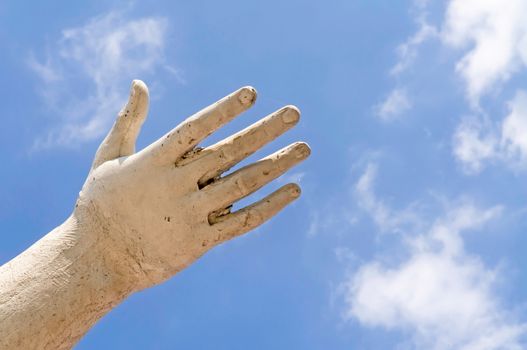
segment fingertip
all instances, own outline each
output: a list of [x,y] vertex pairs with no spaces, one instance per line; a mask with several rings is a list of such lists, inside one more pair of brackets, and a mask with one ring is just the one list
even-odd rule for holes
[[297,142],[293,144],[293,147],[296,153],[298,158],[305,159],[309,157],[311,153],[311,149],[307,143],[303,142]]
[[132,95],[140,94],[144,94],[148,95],[149,91],[147,86],[143,81],[138,79],[135,79],[132,81],[131,88]]
[[282,121],[286,124],[297,124],[300,118],[300,111],[296,106],[292,105],[288,105],[282,108]]
[[289,194],[291,198],[296,199],[301,196],[301,189],[299,185],[295,183],[291,183],[286,185],[283,187],[283,190]]
[[256,100],[257,96],[257,92],[256,89],[251,86],[247,86],[240,88],[238,91],[238,99],[241,104],[247,108],[253,105]]

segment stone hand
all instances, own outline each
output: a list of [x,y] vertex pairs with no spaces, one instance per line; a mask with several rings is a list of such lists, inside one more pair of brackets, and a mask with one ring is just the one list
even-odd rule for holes
[[267,220],[300,195],[300,188],[294,184],[286,185],[263,199],[232,213],[232,204],[254,192],[307,157],[311,151],[305,143],[296,143],[254,163],[222,176],[230,168],[296,124],[300,114],[294,106],[285,107],[226,139],[203,149],[196,146],[217,129],[250,107],[256,98],[256,91],[249,87],[242,88],[189,118],[160,139],[136,153],[135,142],[148,110],[148,89],[142,81],[133,81],[130,99],[119,114],[113,127],[99,148],[89,174],[80,193],[73,213],[61,224],[20,254],[0,267],[0,349],[70,349],[97,321],[131,294],[166,280],[190,264],[214,246],[253,229]]
[[306,158],[311,153],[307,144],[299,142],[222,177],[226,171],[295,125],[299,119],[299,110],[293,106],[284,107],[243,130],[209,147],[201,148],[197,145],[216,130],[252,106],[256,98],[256,91],[250,87],[244,87],[191,116],[165,135],[139,152],[135,152],[135,142],[148,110],[148,90],[143,82],[134,80],[128,102],[119,114],[113,127],[98,149],[92,168],[79,196],[74,213],[78,224],[90,227],[89,238],[99,250],[93,253],[102,255],[111,274],[119,276],[129,289],[139,290],[164,281],[187,266],[214,246],[245,233],[262,224],[299,196],[300,190],[297,184],[285,185],[265,198],[235,212],[231,212],[232,204],[254,192]]

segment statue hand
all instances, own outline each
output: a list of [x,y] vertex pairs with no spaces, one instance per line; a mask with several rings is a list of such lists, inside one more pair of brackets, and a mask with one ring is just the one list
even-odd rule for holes
[[162,282],[190,264],[214,246],[245,233],[262,224],[299,196],[300,190],[296,184],[287,184],[263,199],[235,212],[229,212],[233,203],[251,194],[309,156],[310,150],[307,144],[298,142],[225,176],[220,175],[295,125],[299,119],[299,110],[292,106],[286,106],[243,130],[203,150],[196,145],[224,124],[253,105],[257,93],[252,87],[244,87],[190,117],[168,133],[139,152],[135,153],[135,141],[148,110],[148,90],[143,82],[134,80],[128,102],[118,115],[116,122],[98,149],[92,168],[79,196],[74,214],[79,223],[90,227],[90,238],[98,242],[97,246],[115,273],[130,282],[132,289],[137,290]]

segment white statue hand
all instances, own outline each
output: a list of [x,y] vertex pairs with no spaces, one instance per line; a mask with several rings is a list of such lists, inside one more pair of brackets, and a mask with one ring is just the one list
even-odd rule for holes
[[133,81],[129,102],[121,111],[112,129],[99,148],[90,173],[79,196],[74,214],[80,225],[88,225],[93,239],[104,243],[93,246],[104,247],[104,251],[95,253],[104,255],[117,274],[132,285],[134,291],[162,282],[190,264],[214,246],[246,232],[262,224],[299,196],[300,190],[296,184],[288,184],[256,203],[232,213],[230,209],[233,203],[254,192],[306,158],[311,153],[306,143],[295,143],[269,156],[223,177],[219,176],[251,154],[295,125],[299,119],[299,110],[292,106],[286,106],[232,136],[204,149],[196,148],[199,143],[217,129],[250,107],[255,102],[256,92],[252,87],[244,87],[190,117],[167,134],[141,151],[135,153],[135,142],[148,110],[148,89],[142,81]]
[[0,267],[0,349],[69,349],[104,315],[135,291],[160,283],[187,266],[214,246],[248,231],[261,224],[299,196],[300,190],[296,184],[286,185],[262,200],[230,214],[230,208],[233,203],[255,191],[307,157],[310,151],[305,143],[296,143],[274,154],[225,176],[220,175],[298,122],[300,112],[294,107],[285,107],[238,133],[205,149],[196,148],[197,144],[218,128],[251,106],[257,96],[253,88],[243,88],[199,112],[154,143],[135,154],[135,141],[148,110],[148,92],[144,83],[134,80],[129,101],[120,113],[112,129],[99,148],[90,172],[77,201],[74,212],[67,220],[10,261]]

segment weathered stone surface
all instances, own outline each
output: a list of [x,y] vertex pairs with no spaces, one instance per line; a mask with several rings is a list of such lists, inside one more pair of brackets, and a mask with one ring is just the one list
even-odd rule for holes
[[286,106],[236,134],[205,149],[197,148],[198,143],[220,127],[253,105],[257,93],[252,87],[244,87],[193,115],[167,134],[141,151],[135,153],[135,141],[148,112],[148,89],[142,81],[133,81],[129,101],[119,114],[113,127],[98,149],[91,169],[71,215],[65,222],[18,256],[0,268],[0,349],[69,349],[84,335],[95,322],[132,293],[162,282],[186,267],[214,246],[247,232],[266,221],[299,196],[301,191],[296,184],[287,184],[262,200],[231,214],[232,203],[257,190],[309,156],[309,147],[304,143],[295,143],[261,160],[221,178],[221,174],[296,124],[300,113],[296,107]]

